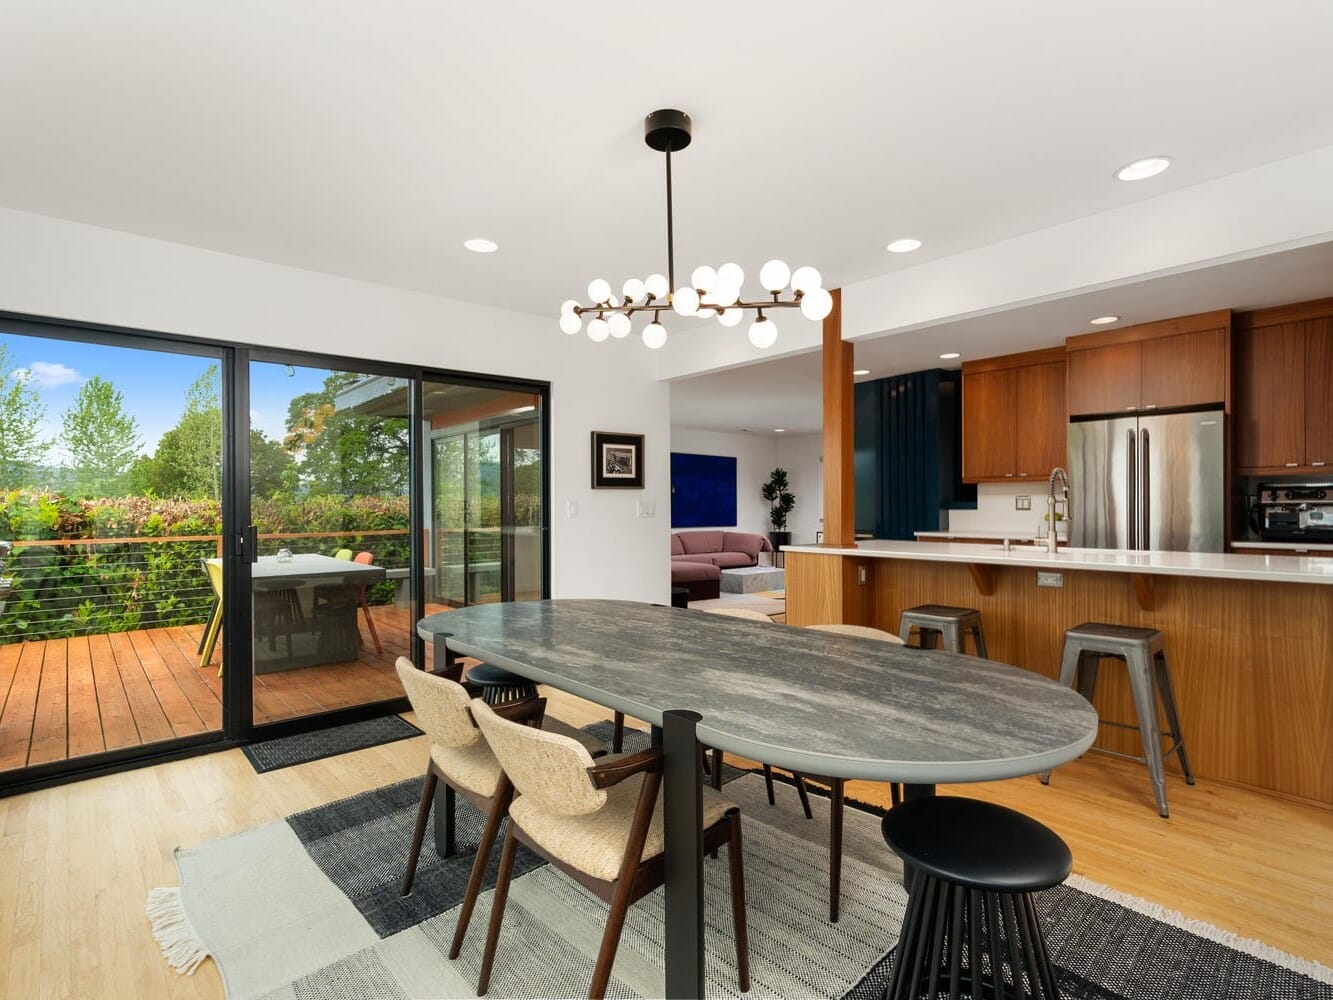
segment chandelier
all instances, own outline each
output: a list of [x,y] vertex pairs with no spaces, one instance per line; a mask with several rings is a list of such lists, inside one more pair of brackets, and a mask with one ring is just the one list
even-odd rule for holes
[[[748,301],[741,299],[745,273],[737,263],[726,263],[716,268],[705,264],[694,269],[688,285],[675,286],[671,157],[691,143],[691,121],[686,112],[663,108],[645,118],[645,142],[649,147],[666,155],[667,275],[655,273],[644,279],[630,278],[624,282],[618,298],[607,280],[598,277],[589,283],[587,293],[591,306],[571,299],[561,305],[560,329],[571,336],[580,332],[587,315],[587,335],[595,342],[628,337],[635,313],[650,313],[653,320],[642,329],[643,344],[652,349],[661,348],[668,337],[660,315],[669,310],[683,317],[716,318],[723,327],[735,327],[744,320],[747,309],[755,312],[748,339],[756,348],[767,349],[777,341],[777,326],[767,312],[798,307],[808,320],[823,320],[832,310],[832,298],[815,267],[803,266],[793,270],[782,260],[769,260],[760,270],[760,283],[771,298]],[[790,299],[782,296],[790,288]]]

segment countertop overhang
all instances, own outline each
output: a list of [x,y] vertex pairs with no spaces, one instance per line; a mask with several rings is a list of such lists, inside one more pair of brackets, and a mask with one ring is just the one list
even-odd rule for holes
[[1143,576],[1156,575],[1333,585],[1333,558],[1320,556],[1268,555],[1234,553],[1202,553],[1063,548],[1054,553],[1032,546],[1013,545],[1007,552],[1001,545],[946,542],[921,542],[886,540],[867,540],[848,547],[795,545],[782,547],[783,552],[875,558],[948,562],[986,566],[1013,566],[1047,570],[1111,572]]

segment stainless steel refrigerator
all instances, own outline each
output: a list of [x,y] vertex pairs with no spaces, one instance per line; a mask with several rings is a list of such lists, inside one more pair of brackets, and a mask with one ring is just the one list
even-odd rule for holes
[[1067,439],[1072,505],[1070,544],[1076,547],[1139,550],[1222,552],[1224,547],[1224,414],[1220,410],[1070,422]]

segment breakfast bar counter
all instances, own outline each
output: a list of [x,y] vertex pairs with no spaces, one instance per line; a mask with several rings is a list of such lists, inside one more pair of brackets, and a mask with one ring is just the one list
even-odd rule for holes
[[[1064,630],[1088,621],[1157,629],[1163,633],[1191,760],[1197,776],[1250,785],[1333,807],[1333,558],[1319,556],[1152,552],[1064,549],[1053,554],[1033,546],[874,540],[850,546],[785,546],[787,621],[795,626],[844,621],[898,632],[901,612],[920,604],[942,604],[979,609],[991,657],[1057,678]],[[1104,669],[1094,704],[1104,719],[1127,721],[1136,717],[1124,670]],[[1105,728],[1096,745],[1126,753],[1141,753],[1136,732]]]

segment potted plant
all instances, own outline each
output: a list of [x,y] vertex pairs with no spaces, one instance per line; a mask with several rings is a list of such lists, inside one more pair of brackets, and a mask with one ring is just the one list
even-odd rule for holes
[[780,546],[790,544],[792,534],[786,529],[788,516],[796,504],[796,499],[790,491],[787,472],[781,468],[775,468],[761,490],[761,497],[770,504],[769,518],[772,529],[769,533],[769,539],[776,553]]

